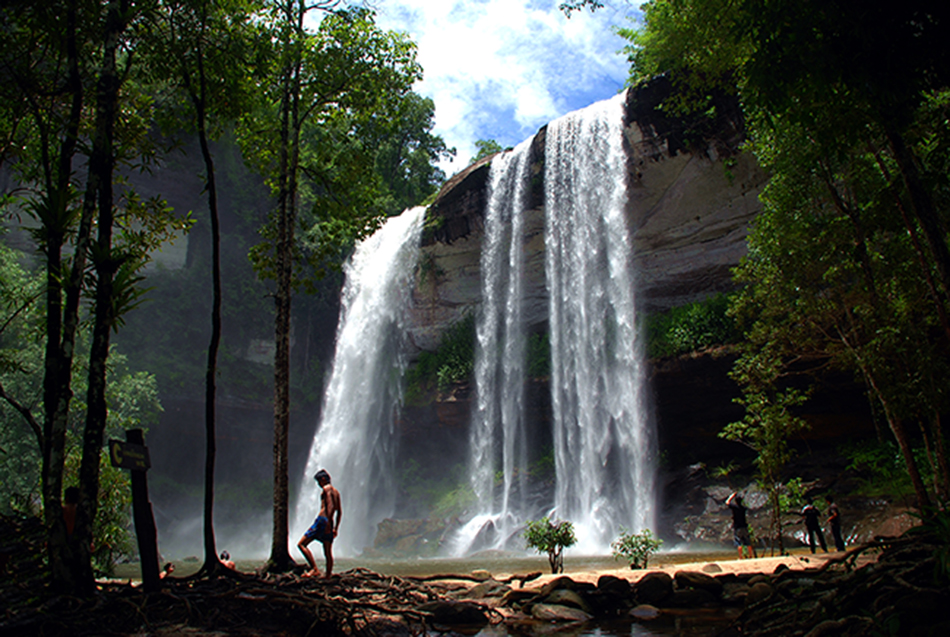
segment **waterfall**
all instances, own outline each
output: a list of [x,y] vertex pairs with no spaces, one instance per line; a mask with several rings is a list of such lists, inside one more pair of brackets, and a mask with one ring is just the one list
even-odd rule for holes
[[[471,458],[471,483],[478,501],[479,514],[469,523],[479,528],[463,530],[455,553],[466,553],[482,528],[491,528],[494,538],[485,538],[498,547],[517,526],[524,509],[527,456],[524,410],[525,354],[525,333],[522,316],[523,254],[523,213],[527,204],[532,139],[521,143],[514,150],[497,155],[492,161],[480,267],[481,275],[482,301],[476,323],[475,381],[476,399],[472,416],[470,440]],[[499,503],[495,497],[495,475],[500,470],[502,474],[502,487]]]
[[545,153],[545,268],[548,287],[552,378],[551,383],[556,476],[555,505],[556,517],[574,522],[580,552],[602,552],[617,535],[621,526],[633,532],[654,527],[653,440],[645,403],[642,345],[638,333],[632,262],[633,249],[624,212],[626,201],[626,157],[623,147],[624,94],[557,119],[548,126]]
[[402,397],[401,381],[406,365],[406,344],[405,321],[413,272],[417,261],[425,208],[419,207],[387,220],[377,232],[360,243],[345,267],[345,279],[332,369],[325,394],[321,417],[300,486],[291,533],[293,540],[303,534],[319,511],[319,491],[312,477],[319,468],[326,468],[341,495],[343,515],[340,535],[333,548],[344,556],[357,553],[372,542],[377,522],[393,514],[395,491],[395,421]]

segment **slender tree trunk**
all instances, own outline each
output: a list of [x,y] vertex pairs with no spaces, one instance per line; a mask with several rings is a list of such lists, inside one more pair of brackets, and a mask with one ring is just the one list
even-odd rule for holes
[[[294,155],[299,136],[297,126],[296,105],[299,88],[299,62],[285,71],[281,107],[280,185],[278,207],[278,235],[275,249],[277,289],[275,295],[274,421],[274,435],[273,458],[274,467],[273,516],[273,537],[268,569],[278,572],[286,571],[295,564],[288,551],[289,526],[288,451],[289,415],[289,351],[293,235],[296,188],[295,170],[296,166]],[[289,10],[287,20],[292,17]]]
[[930,508],[930,499],[916,463],[911,446],[902,421],[893,413],[889,400],[882,394],[875,379],[868,370],[864,372],[865,378],[869,381],[872,390],[881,404],[887,421],[900,449],[915,492],[918,509],[922,512]]
[[199,88],[200,96],[192,91],[192,100],[196,110],[200,146],[205,164],[207,177],[206,181],[212,234],[212,278],[213,294],[211,339],[209,344],[206,377],[205,416],[206,444],[204,520],[204,537],[205,559],[203,570],[211,575],[223,569],[217,555],[213,519],[214,489],[214,474],[216,454],[216,367],[221,331],[222,290],[220,264],[220,232],[214,162],[210,151],[206,127],[206,115],[204,98],[206,85],[201,50],[198,54]]
[[85,247],[82,225],[77,238],[71,275],[65,285],[67,305],[63,306],[64,278],[62,251],[71,220],[69,193],[73,158],[77,144],[83,104],[82,80],[80,75],[77,36],[78,4],[74,0],[66,4],[66,35],[64,44],[67,54],[67,86],[71,97],[70,110],[59,152],[55,176],[47,183],[49,214],[47,225],[47,289],[46,293],[47,333],[44,369],[44,406],[42,488],[47,539],[47,555],[50,567],[52,589],[57,592],[69,592],[75,589],[74,565],[78,559],[67,540],[61,500],[65,454],[65,439],[69,406],[72,397],[71,372],[82,272],[84,268]]
[[110,336],[114,323],[114,278],[118,264],[112,252],[112,238],[114,217],[113,198],[113,174],[115,162],[114,130],[118,109],[118,95],[121,82],[117,68],[116,59],[120,36],[125,29],[129,11],[128,0],[110,3],[107,10],[102,64],[97,91],[96,124],[89,167],[91,181],[97,181],[98,233],[94,254],[96,285],[92,342],[90,353],[87,398],[87,409],[80,474],[80,501],[77,510],[75,537],[80,559],[75,573],[79,594],[92,595],[95,590],[90,551],[94,521],[98,510],[99,476],[101,453],[108,412],[105,395]]
[[885,131],[901,173],[914,212],[923,230],[935,262],[945,293],[950,293],[950,251],[931,196],[921,181],[914,155],[901,134],[893,126],[885,125]]

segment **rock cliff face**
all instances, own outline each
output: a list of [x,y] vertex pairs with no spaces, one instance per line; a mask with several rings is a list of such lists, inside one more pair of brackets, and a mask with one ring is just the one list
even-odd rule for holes
[[[672,88],[662,79],[628,92],[625,129],[627,151],[628,221],[635,245],[639,303],[646,312],[663,311],[731,288],[730,270],[744,254],[748,224],[760,208],[757,197],[767,177],[749,154],[738,151],[742,138],[742,122],[735,102],[725,97],[715,98],[715,117],[670,118],[656,108]],[[418,349],[434,350],[444,329],[477,308],[480,301],[480,259],[490,162],[488,157],[449,180],[430,210],[420,272],[413,296],[411,338]],[[545,128],[536,133],[533,148],[531,208],[524,219],[526,319],[530,327],[543,324],[547,317],[547,296],[544,269],[544,244],[543,173]]]

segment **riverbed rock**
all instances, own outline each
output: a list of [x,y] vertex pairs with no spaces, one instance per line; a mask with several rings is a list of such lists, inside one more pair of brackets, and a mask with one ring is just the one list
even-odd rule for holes
[[655,619],[661,615],[661,611],[657,607],[647,604],[640,604],[630,610],[629,615],[638,620],[647,621]]
[[500,601],[500,605],[513,608],[518,608],[530,600],[535,600],[539,598],[539,596],[536,591],[525,590],[521,589],[509,589],[502,597]]
[[579,584],[567,576],[560,576],[544,584],[539,591],[540,596],[545,597],[549,595],[554,591],[559,589],[576,590]]
[[478,605],[469,602],[439,600],[419,605],[416,610],[429,614],[434,623],[449,626],[480,626],[488,623],[487,615]]
[[553,604],[542,604],[533,604],[532,611],[532,616],[537,619],[545,621],[562,622],[585,622],[592,619],[592,615],[581,610],[571,607]]
[[646,574],[633,585],[633,593],[637,601],[642,604],[656,604],[662,601],[673,593],[673,579],[668,573],[656,571]]
[[566,606],[580,610],[590,614],[591,610],[587,602],[575,591],[567,589],[556,589],[543,599],[543,604]]
[[677,571],[674,576],[674,580],[678,589],[690,589],[705,590],[715,597],[721,595],[723,586],[716,578],[704,573],[693,571]]
[[745,603],[751,588],[748,584],[737,582],[730,582],[723,585],[723,592],[721,596],[722,601],[727,604],[732,604],[741,605]]
[[465,593],[465,597],[469,599],[480,599],[488,597],[502,597],[512,590],[510,586],[492,579],[489,579],[474,586]]
[[771,586],[764,582],[760,581],[752,585],[746,597],[746,604],[747,606],[755,604],[768,599],[772,596],[773,590]]
[[601,593],[621,597],[626,597],[630,595],[631,591],[631,585],[629,581],[625,579],[611,575],[603,575],[598,578],[597,585],[597,591]]

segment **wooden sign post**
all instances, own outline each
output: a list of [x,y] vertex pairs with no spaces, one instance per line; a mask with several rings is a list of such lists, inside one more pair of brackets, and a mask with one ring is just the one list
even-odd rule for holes
[[160,584],[157,543],[157,534],[152,509],[148,496],[146,472],[150,465],[148,450],[144,443],[144,435],[141,429],[126,430],[127,442],[109,440],[110,456],[113,466],[130,470],[133,512],[133,517],[140,556],[140,565],[142,573],[143,588],[147,592],[159,591]]

